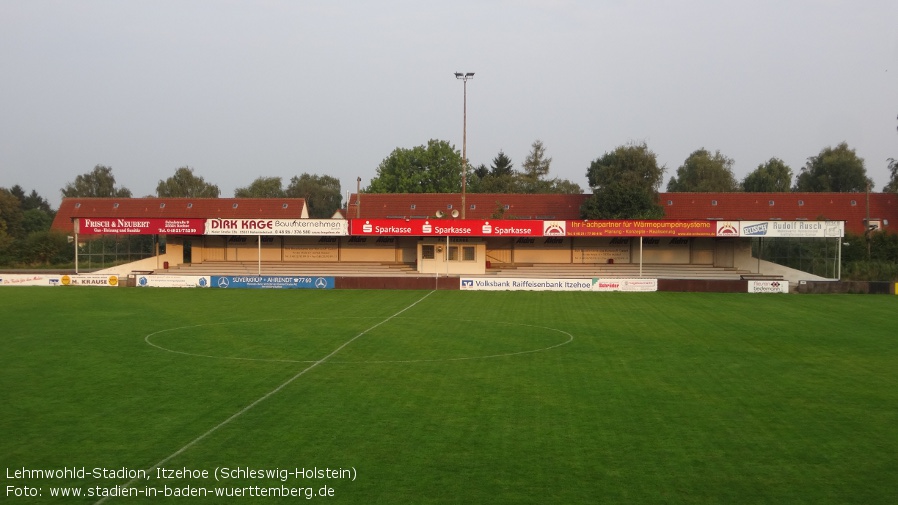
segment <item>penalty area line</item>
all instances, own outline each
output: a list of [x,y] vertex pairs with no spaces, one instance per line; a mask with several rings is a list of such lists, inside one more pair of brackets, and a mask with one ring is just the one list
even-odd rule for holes
[[[149,474],[169,461],[183,453],[210,435],[277,393],[296,380],[311,370],[327,361],[353,342],[369,332],[388,322],[414,307],[436,291],[430,291],[419,299],[385,319],[364,330],[342,344],[327,355],[311,364],[275,388],[232,415],[223,421],[192,440],[178,450],[145,470]],[[135,477],[121,486],[125,488],[129,487],[139,480]],[[104,497],[94,503],[98,505],[103,503],[110,497]]]

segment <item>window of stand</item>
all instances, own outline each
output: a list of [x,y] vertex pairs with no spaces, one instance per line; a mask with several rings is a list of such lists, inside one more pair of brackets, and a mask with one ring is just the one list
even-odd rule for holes
[[[446,256],[441,259],[444,261],[453,261],[472,262],[476,260],[476,250],[475,246],[460,245],[449,245]],[[423,260],[429,260],[436,259],[436,250],[438,246],[442,252],[443,246],[429,245],[422,245],[421,253]]]
[[[448,250],[448,261],[465,261],[472,262],[476,260],[475,246],[450,246]],[[459,251],[461,255],[459,258]]]

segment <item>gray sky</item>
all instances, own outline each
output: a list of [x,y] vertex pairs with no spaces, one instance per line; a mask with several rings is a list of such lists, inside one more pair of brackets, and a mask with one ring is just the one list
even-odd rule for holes
[[35,189],[56,207],[62,186],[99,164],[111,166],[118,182],[138,196],[154,195],[156,184],[186,164],[229,196],[261,175],[289,178],[305,172],[339,177],[345,192],[370,183],[380,162],[397,147],[410,148],[438,138],[462,148],[463,84],[452,76],[457,71],[477,73],[467,86],[467,153],[472,164],[488,164],[502,149],[519,168],[535,139],[542,139],[552,160],[550,176],[570,179],[588,191],[585,173],[592,160],[628,141],[645,141],[667,168],[665,184],[692,151],[703,147],[733,158],[738,180],[773,156],[783,159],[797,174],[807,158],[844,140],[862,157],[878,191],[888,181],[887,158],[898,158],[898,3],[894,0],[757,0],[753,1],[697,0],[627,2],[619,0],[290,1],[282,0],[235,1],[0,0],[0,186]]

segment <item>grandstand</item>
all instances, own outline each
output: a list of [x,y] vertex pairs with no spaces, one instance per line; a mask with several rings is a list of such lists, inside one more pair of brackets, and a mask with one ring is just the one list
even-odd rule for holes
[[504,277],[516,277],[537,278],[546,277],[569,278],[590,278],[594,277],[609,278],[638,278],[642,277],[660,279],[702,279],[739,280],[751,274],[751,271],[728,267],[717,267],[710,265],[670,264],[631,264],[522,264],[489,270],[487,275],[496,275]]
[[[748,270],[729,267],[717,267],[710,265],[666,264],[605,264],[522,263],[513,265],[507,264],[488,269],[484,274],[468,275],[472,277],[564,278],[630,278],[738,280],[756,275]],[[268,261],[256,262],[208,261],[203,263],[187,264],[167,269],[155,269],[153,274],[202,276],[217,275],[277,275],[355,277],[422,277],[413,263],[342,262],[276,262]],[[780,274],[773,278],[783,278]]]
[[[466,277],[675,279],[716,281],[784,279],[793,284],[839,278],[839,258],[844,231],[881,233],[898,221],[894,195],[822,194],[661,194],[667,217],[657,221],[589,220],[580,218],[580,207],[586,195],[470,195],[466,204],[467,218],[455,219],[459,194],[352,194],[347,207],[328,219],[309,219],[304,199],[65,198],[53,223],[53,230],[69,233],[76,251],[75,271],[79,271],[79,256],[87,261],[86,269],[94,272],[97,256],[104,274],[129,275],[138,273],[187,276],[256,275],[328,276],[345,280],[356,277],[368,282],[375,278],[410,279]],[[136,262],[120,254],[119,238],[134,235],[153,236],[141,242],[144,259]],[[805,273],[796,269],[793,248],[798,250],[801,269],[811,254],[814,261]],[[803,239],[818,241],[823,247],[806,248]],[[789,247],[771,248],[771,244],[788,240]]]
[[420,276],[413,264],[399,263],[353,262],[282,262],[264,261],[260,262],[242,261],[207,261],[202,263],[186,264],[167,269],[155,269],[153,274],[188,275],[206,276],[213,275],[281,275],[304,276],[369,277]]

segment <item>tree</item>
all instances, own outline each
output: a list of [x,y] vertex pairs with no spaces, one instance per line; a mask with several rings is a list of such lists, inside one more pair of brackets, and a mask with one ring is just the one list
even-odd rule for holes
[[554,178],[545,182],[547,182],[547,186],[545,188],[544,193],[557,194],[581,194],[583,191],[580,185],[566,179]]
[[235,198],[281,198],[285,197],[285,192],[282,187],[282,179],[279,177],[257,177],[249,186],[236,189],[234,193]]
[[15,195],[5,188],[0,188],[0,257],[4,257],[16,239],[22,238],[23,234],[23,214],[21,210],[20,201]]
[[77,176],[74,182],[67,183],[61,190],[63,197],[110,197],[129,198],[133,195],[129,189],[122,187],[116,187],[115,182],[115,178],[112,172],[112,168],[101,165],[96,165],[93,171]]
[[486,177],[490,174],[490,170],[485,164],[481,164],[473,170],[472,174],[475,178],[480,179]]
[[887,161],[889,162],[888,167],[890,174],[890,181],[884,187],[882,191],[885,192],[898,192],[898,160],[890,157]]
[[516,174],[515,192],[532,194],[549,193],[555,193],[578,194],[583,192],[577,183],[564,179],[546,179],[551,167],[552,158],[545,156],[546,150],[541,140],[535,140],[531,146],[531,151],[522,164],[522,171]]
[[30,194],[22,199],[22,207],[24,211],[33,210],[39,210],[51,215],[55,214],[55,213],[47,200],[39,195],[36,190],[32,190]]
[[287,197],[296,198],[305,198],[310,218],[331,218],[342,203],[341,187],[339,179],[325,175],[320,176],[303,173],[299,177],[293,176],[285,192]]
[[883,188],[882,192],[898,192],[898,160],[890,158],[888,167],[891,173],[890,180]]
[[519,192],[519,183],[518,174],[515,173],[511,159],[506,156],[504,152],[500,150],[497,156],[493,158],[491,167],[489,168],[482,164],[474,170],[473,176],[468,185],[468,191],[474,193],[514,193]]
[[9,193],[16,197],[19,201],[19,209],[21,213],[21,219],[20,223],[21,237],[27,236],[29,233],[49,230],[51,224],[55,214],[47,200],[39,195],[36,190],[32,190],[30,194],[26,194],[21,186],[16,185],[9,189]]
[[872,185],[872,180],[867,177],[864,160],[858,157],[854,149],[850,149],[845,141],[834,147],[825,147],[818,155],[809,158],[797,178],[794,191],[803,192],[863,192],[867,190],[868,185]]
[[174,175],[165,180],[159,180],[156,190],[157,197],[164,198],[174,198],[178,197],[193,198],[218,198],[220,194],[219,186],[205,182],[204,178],[194,175],[192,168],[185,166],[177,169]]
[[451,193],[460,191],[463,162],[460,152],[446,141],[430,139],[427,144],[408,149],[398,148],[382,161],[378,168],[376,177],[372,179],[365,191],[373,193]]
[[512,160],[506,156],[504,152],[501,150],[494,159],[493,157],[490,173],[490,175],[497,176],[514,175],[514,166]]
[[703,148],[692,153],[677,170],[677,175],[670,180],[667,187],[668,192],[734,192],[739,190],[732,168],[734,163],[732,159],[721,154],[719,150],[712,154]]
[[756,170],[750,173],[743,179],[742,186],[742,190],[746,192],[790,192],[792,183],[792,169],[786,165],[783,161],[777,158],[772,158],[765,163],[759,165]]
[[[18,184],[9,189],[0,188],[0,264],[14,264],[18,263],[29,264],[45,263],[33,255],[45,254],[47,248],[38,246],[41,237],[47,236],[54,217],[54,213],[46,199],[42,198],[34,189],[28,195]],[[58,243],[58,236],[53,239]]]
[[536,139],[531,146],[531,151],[527,156],[522,164],[522,170],[520,174],[521,182],[521,186],[524,193],[543,193],[543,179],[549,173],[552,161],[552,157],[546,157],[545,153],[546,149],[541,140]]
[[23,244],[20,254],[20,260],[24,263],[30,265],[42,265],[46,266],[71,262],[74,258],[74,252],[71,246],[69,246],[66,234],[54,231],[45,230],[32,233],[28,235]]
[[507,175],[495,176],[489,173],[481,177],[475,172],[474,177],[468,181],[467,191],[471,193],[520,193],[520,178],[515,175]]
[[614,184],[598,190],[581,205],[581,216],[585,219],[660,219],[664,217],[663,207],[658,204],[657,197],[648,192],[634,186],[628,186],[620,184]]
[[36,232],[46,231],[50,229],[55,214],[46,212],[41,209],[28,209],[23,212],[22,223],[22,228],[25,235]]
[[665,169],[657,165],[657,155],[644,143],[623,145],[593,161],[587,171],[587,178],[594,194],[581,206],[581,214],[584,219],[657,219],[664,216],[663,208],[658,204],[658,193]]
[[26,197],[24,189],[19,185],[17,184],[8,189],[8,192],[17,198],[20,202],[24,201]]

